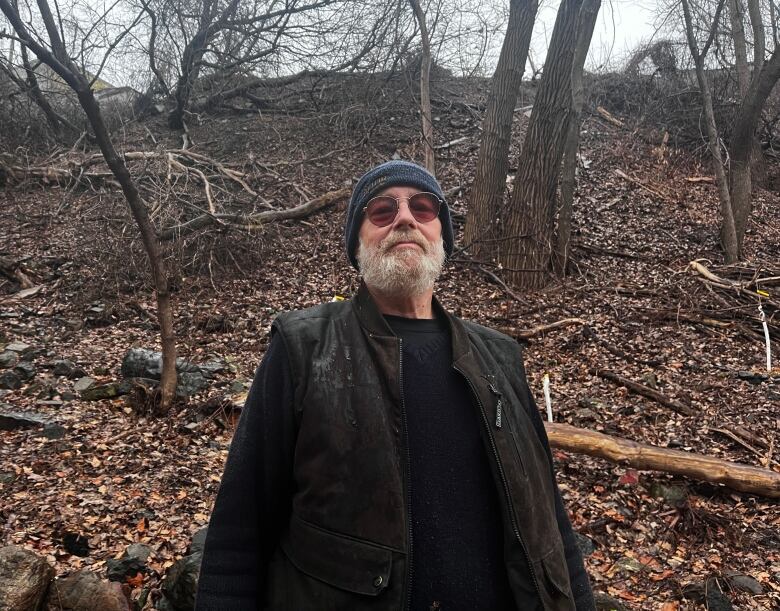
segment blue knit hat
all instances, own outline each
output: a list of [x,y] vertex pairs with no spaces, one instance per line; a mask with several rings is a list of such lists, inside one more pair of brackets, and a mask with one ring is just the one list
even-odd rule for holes
[[381,164],[366,172],[356,184],[349,203],[345,227],[345,242],[347,255],[353,267],[359,269],[356,256],[360,228],[363,220],[363,208],[367,202],[379,192],[392,186],[407,186],[416,187],[423,191],[435,194],[444,202],[439,211],[439,218],[441,222],[444,247],[447,256],[452,255],[454,244],[453,231],[449,209],[442,190],[435,177],[422,167],[408,161],[392,160]]

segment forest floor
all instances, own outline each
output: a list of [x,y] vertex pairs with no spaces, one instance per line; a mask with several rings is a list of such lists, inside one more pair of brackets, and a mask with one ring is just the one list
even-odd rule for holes
[[[274,223],[251,232],[219,231],[170,248],[179,355],[198,364],[219,358],[230,364],[208,389],[160,420],[139,412],[123,398],[93,402],[79,399],[72,380],[52,374],[54,360],[69,359],[98,381],[117,381],[122,358],[130,347],[159,347],[154,302],[133,228],[115,191],[100,183],[87,188],[28,179],[0,190],[0,255],[23,262],[41,288],[22,297],[12,282],[0,280],[0,347],[13,341],[29,344],[37,374],[18,389],[3,393],[0,404],[50,417],[65,428],[64,437],[48,439],[35,430],[0,431],[0,545],[18,544],[44,555],[60,575],[86,566],[99,573],[132,542],[147,543],[154,551],[143,586],[156,588],[165,569],[184,554],[193,533],[208,523],[238,411],[219,407],[239,402],[267,346],[270,324],[278,312],[315,305],[354,292],[358,278],[345,259],[342,234],[345,200],[303,220]],[[510,291],[493,279],[499,268],[474,263],[461,250],[447,266],[436,291],[441,302],[456,315],[511,332],[574,317],[587,323],[552,330],[529,341],[525,353],[530,385],[543,410],[542,376],[550,374],[554,420],[642,442],[780,470],[780,380],[755,376],[765,370],[765,350],[756,299],[714,288],[690,269],[696,259],[721,276],[742,281],[780,274],[780,195],[758,188],[742,264],[724,267],[718,245],[718,193],[693,153],[662,144],[652,131],[612,125],[594,113],[584,121],[574,219],[572,274],[537,293]],[[697,610],[724,596],[738,609],[780,610],[780,514],[778,502],[683,478],[623,468],[600,459],[555,451],[559,483],[574,526],[581,535],[593,588],[630,609]],[[364,169],[397,153],[404,158],[420,158],[415,108],[392,99],[381,109],[345,105],[290,114],[221,114],[189,126],[196,151],[243,171],[256,199],[223,186],[214,190],[221,206],[232,199],[248,206],[288,207],[351,183]],[[457,142],[438,151],[439,176],[444,189],[463,188],[452,200],[457,232],[461,233],[476,157],[485,84],[439,83],[436,112],[437,143]],[[129,127],[118,135],[122,150],[163,150],[181,146],[159,117]],[[683,416],[597,376],[593,370],[609,370],[653,388],[695,409],[696,416]],[[203,186],[194,177],[178,186],[191,203],[204,203]],[[67,532],[87,538],[88,555],[69,554],[63,542]],[[753,443],[740,443],[720,432],[729,429],[751,436]],[[41,157],[30,165],[53,163],[54,156]],[[763,286],[777,300],[778,284]],[[775,330],[780,313],[767,310]],[[517,112],[518,131],[526,119]]]

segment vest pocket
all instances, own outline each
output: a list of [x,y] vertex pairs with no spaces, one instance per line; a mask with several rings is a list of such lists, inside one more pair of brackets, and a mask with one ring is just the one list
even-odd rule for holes
[[568,568],[562,548],[556,545],[553,551],[542,558],[537,564],[537,574],[541,582],[541,588],[545,601],[545,608],[554,609],[574,609],[573,598],[569,581]]
[[282,537],[281,548],[292,564],[303,573],[333,587],[350,592],[370,596],[376,596],[384,592],[390,582],[393,557],[392,550],[372,543],[328,530],[306,521],[293,514],[288,532]]

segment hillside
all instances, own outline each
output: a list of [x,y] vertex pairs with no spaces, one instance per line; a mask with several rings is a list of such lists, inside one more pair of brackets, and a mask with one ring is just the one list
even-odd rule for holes
[[[60,574],[87,566],[102,575],[107,561],[136,541],[151,546],[150,572],[127,589],[135,599],[145,587],[155,597],[163,572],[185,553],[193,533],[207,524],[242,396],[267,345],[270,324],[278,312],[317,304],[354,292],[358,279],[346,260],[341,239],[345,199],[303,220],[270,223],[252,231],[224,230],[193,236],[169,248],[180,356],[195,363],[224,362],[208,386],[161,421],[146,414],[142,396],[85,402],[73,388],[76,379],[53,374],[56,360],[68,359],[99,383],[119,381],[121,360],[130,347],[158,347],[155,307],[136,233],[115,189],[98,175],[88,184],[42,179],[33,172],[9,181],[0,193],[0,256],[21,263],[38,290],[24,296],[10,279],[0,283],[0,346],[23,341],[36,374],[18,388],[0,392],[0,407],[43,415],[62,426],[62,434],[43,436],[35,428],[0,432],[1,544],[18,544],[44,555]],[[725,268],[717,244],[717,195],[706,164],[695,152],[662,145],[658,130],[634,127],[634,117],[621,117],[622,129],[593,112],[585,116],[574,216],[575,240],[571,275],[540,292],[522,294],[499,283],[500,269],[477,264],[457,249],[438,285],[437,297],[455,314],[512,333],[566,319],[584,320],[531,338],[524,353],[532,390],[543,408],[542,376],[550,374],[554,420],[638,441],[779,470],[780,378],[760,377],[765,361],[763,334],[754,298],[712,286],[689,266],[697,260],[718,276],[747,284],[756,277],[776,277],[762,286],[777,304],[780,272],[780,193],[758,188],[743,264]],[[704,609],[721,595],[739,609],[780,609],[780,517],[777,502],[682,478],[621,468],[603,460],[557,451],[560,488],[582,540],[594,589],[631,609]],[[202,115],[190,125],[191,150],[240,173],[254,196],[216,167],[210,173],[217,205],[246,211],[290,207],[350,184],[369,166],[392,157],[419,159],[418,121],[407,81],[385,82],[378,96],[369,96],[358,82],[315,83],[281,110]],[[435,83],[435,126],[438,149],[438,176],[445,191],[460,188],[451,200],[458,232],[468,211],[468,187],[474,174],[487,83],[441,78]],[[165,223],[181,221],[189,205],[206,206],[203,185],[192,171],[169,180],[170,160],[134,161],[133,170],[163,202],[155,214]],[[153,116],[116,133],[124,151],[167,151],[181,147],[181,138]],[[648,386],[696,410],[687,418],[598,376],[605,369]],[[58,151],[27,160],[28,167],[61,167],[86,159],[93,151]],[[90,552],[83,557],[66,551],[65,532],[86,536]],[[776,336],[778,311],[766,306]],[[526,116],[516,112],[516,132],[522,132]],[[743,431],[737,441],[721,431]],[[517,106],[529,105],[531,88]],[[513,159],[521,140],[514,136]]]

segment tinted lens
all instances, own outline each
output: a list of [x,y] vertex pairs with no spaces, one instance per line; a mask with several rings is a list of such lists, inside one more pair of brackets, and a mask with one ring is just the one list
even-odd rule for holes
[[398,208],[396,200],[388,197],[378,197],[369,201],[366,207],[366,215],[370,222],[379,227],[386,226],[393,222],[397,214]]
[[424,192],[413,195],[409,200],[409,207],[412,214],[418,222],[425,223],[432,221],[438,216],[440,205],[439,199],[433,194]]

